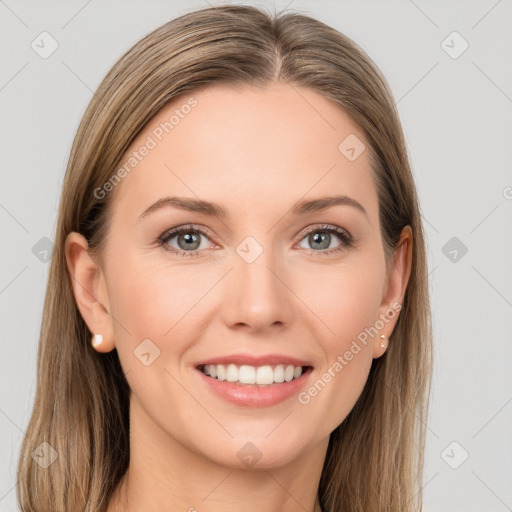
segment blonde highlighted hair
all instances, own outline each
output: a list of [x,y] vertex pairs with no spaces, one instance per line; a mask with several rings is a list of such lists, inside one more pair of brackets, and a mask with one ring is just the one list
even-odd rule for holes
[[[190,12],[155,29],[127,51],[109,71],[88,105],[72,145],[62,191],[39,343],[35,403],[21,450],[17,478],[17,493],[21,511],[104,512],[114,489],[129,465],[129,388],[115,350],[101,356],[90,346],[90,333],[76,306],[64,251],[66,236],[73,230],[87,237],[91,249],[100,259],[108,231],[113,193],[99,200],[93,192],[115,173],[123,154],[152,117],[169,101],[209,86],[222,85],[236,88],[247,85],[264,87],[276,81],[309,88],[340,105],[361,128],[369,148],[378,196],[382,239],[388,266],[404,226],[411,226],[413,238],[412,270],[400,314],[385,356],[374,360],[363,392],[347,418],[332,432],[319,486],[320,503],[324,512],[407,512],[421,510],[423,457],[432,360],[432,341],[425,244],[418,200],[398,115],[387,82],[371,59],[350,39],[328,25],[300,13],[284,12],[273,15],[251,6],[226,5]],[[30,455],[44,440],[55,449],[59,457],[45,470]]]

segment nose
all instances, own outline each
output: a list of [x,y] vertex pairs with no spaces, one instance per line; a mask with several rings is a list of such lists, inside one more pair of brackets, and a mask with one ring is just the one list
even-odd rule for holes
[[[233,268],[227,279],[223,304],[221,310],[222,321],[231,328],[245,326],[246,329],[257,331],[278,327],[282,328],[290,325],[294,316],[294,301],[298,300],[293,294],[290,274],[283,261],[279,261],[270,248],[254,247],[254,240],[252,244],[242,245],[234,255],[234,261]],[[262,252],[252,261],[256,249]],[[252,257],[247,257],[247,254],[251,255],[252,250]]]

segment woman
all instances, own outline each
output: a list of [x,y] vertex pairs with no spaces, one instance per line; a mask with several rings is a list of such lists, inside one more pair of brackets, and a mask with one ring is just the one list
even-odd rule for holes
[[290,13],[272,16],[250,6],[220,6],[190,13],[167,23],[142,39],[117,62],[97,89],[76,134],[64,181],[41,333],[35,406],[22,448],[18,473],[18,498],[23,511],[231,510],[381,512],[420,510],[424,439],[431,370],[431,331],[425,248],[419,206],[399,120],[389,88],[372,60],[347,37],[311,17]]

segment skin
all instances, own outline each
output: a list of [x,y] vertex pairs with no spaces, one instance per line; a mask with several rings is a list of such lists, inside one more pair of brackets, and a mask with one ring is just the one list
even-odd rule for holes
[[[207,389],[197,376],[194,364],[207,358],[235,353],[284,354],[311,361],[314,367],[309,383],[315,382],[349,348],[359,333],[376,322],[395,302],[402,303],[411,268],[412,238],[410,227],[404,229],[391,272],[387,276],[378,217],[378,197],[366,151],[350,162],[337,147],[351,133],[364,140],[364,135],[344,111],[312,90],[276,83],[264,89],[231,90],[214,86],[193,95],[199,104],[115,188],[112,225],[101,265],[88,252],[87,240],[73,232],[66,241],[66,254],[78,307],[91,332],[103,334],[100,354],[116,349],[130,385],[130,467],[109,503],[108,512],[119,510],[234,511],[320,511],[317,500],[318,486],[330,434],[351,411],[365,384],[373,358],[381,357],[386,349],[377,335],[305,406],[295,397],[271,407],[256,408],[235,406]],[[202,240],[198,255],[181,257],[158,245],[157,238],[171,228],[188,223],[206,227],[213,236],[197,234]],[[139,219],[142,212],[159,199],[171,195],[213,201],[224,206],[231,216],[224,220],[168,207]],[[339,194],[350,196],[362,204],[368,215],[349,205],[338,205],[322,211],[293,217],[289,212],[295,201]],[[357,241],[349,248],[333,233],[328,248],[342,248],[337,253],[313,244],[303,229],[326,224],[345,228]],[[168,104],[141,132],[127,153],[139,148],[154,129],[187,99]],[[264,252],[250,265],[235,250],[248,235],[255,238]],[[147,367],[132,352],[148,337],[160,350],[160,356]],[[238,459],[237,452],[249,441],[261,451],[261,459],[250,468]],[[379,331],[389,338],[398,318],[398,313]],[[166,244],[184,250],[175,237]]]

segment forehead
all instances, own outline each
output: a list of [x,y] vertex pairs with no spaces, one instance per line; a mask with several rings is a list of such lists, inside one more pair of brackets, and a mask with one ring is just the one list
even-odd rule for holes
[[[179,195],[222,203],[229,209],[243,206],[245,210],[252,205],[259,209],[275,203],[278,198],[282,205],[291,204],[303,196],[316,196],[334,193],[350,195],[363,202],[370,215],[376,213],[377,198],[367,151],[363,150],[364,137],[360,129],[343,109],[312,90],[278,82],[266,88],[246,87],[239,89],[215,86],[178,98],[161,109],[137,137],[122,159],[118,168],[125,167],[124,177],[116,187],[113,211],[127,215],[139,214],[151,203],[167,195]],[[355,148],[357,159],[347,158],[347,147]]]

